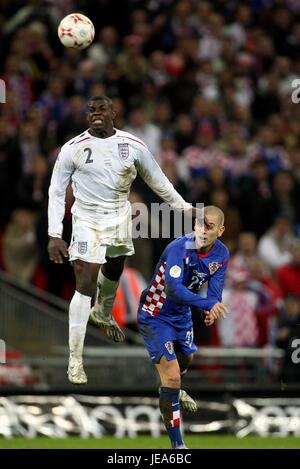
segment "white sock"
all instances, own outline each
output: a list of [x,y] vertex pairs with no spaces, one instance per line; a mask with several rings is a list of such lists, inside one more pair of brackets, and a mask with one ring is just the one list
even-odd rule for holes
[[112,315],[112,310],[119,282],[120,281],[113,281],[104,276],[100,267],[97,282],[97,293],[94,308],[95,311],[104,313],[105,316],[108,317]]
[[69,345],[70,353],[71,357],[82,360],[83,348],[87,324],[90,312],[91,304],[91,297],[83,295],[76,290],[71,301],[69,309]]

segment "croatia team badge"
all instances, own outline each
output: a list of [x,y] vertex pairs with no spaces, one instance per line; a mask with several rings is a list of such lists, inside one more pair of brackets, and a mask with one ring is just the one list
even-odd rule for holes
[[173,344],[171,341],[168,341],[164,344],[167,350],[170,355],[174,353],[174,349]]
[[212,262],[208,264],[210,275],[212,275],[223,265],[217,262]]

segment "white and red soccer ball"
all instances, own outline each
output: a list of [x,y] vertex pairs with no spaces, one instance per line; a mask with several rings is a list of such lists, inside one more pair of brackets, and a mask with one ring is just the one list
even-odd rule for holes
[[89,46],[92,42],[94,38],[95,32],[94,26],[92,22],[89,18],[84,15],[80,13],[73,13],[64,17],[61,21],[58,27],[58,35],[61,42],[65,47],[79,49],[83,49]]

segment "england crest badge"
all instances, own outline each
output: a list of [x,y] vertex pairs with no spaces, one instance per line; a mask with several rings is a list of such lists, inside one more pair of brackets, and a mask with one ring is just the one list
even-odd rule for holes
[[85,254],[86,254],[87,250],[87,242],[78,242],[78,253],[82,255]]
[[129,155],[129,147],[128,143],[121,143],[117,145],[119,146],[118,147],[119,155],[122,159],[127,159]]

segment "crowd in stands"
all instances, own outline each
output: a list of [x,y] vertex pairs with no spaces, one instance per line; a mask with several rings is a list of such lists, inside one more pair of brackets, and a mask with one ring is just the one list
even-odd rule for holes
[[[294,80],[300,77],[300,6],[294,0],[214,0],[136,0],[117,2],[106,0],[84,1],[34,0],[30,1],[8,0],[0,4],[0,74],[7,87],[6,102],[0,109],[0,196],[1,260],[2,268],[25,280],[69,300],[72,291],[73,279],[70,267],[51,265],[47,258],[47,191],[52,168],[60,147],[64,142],[86,129],[85,107],[88,96],[105,94],[111,97],[117,112],[116,127],[131,132],[145,141],[168,177],[187,201],[218,205],[225,212],[226,228],[223,238],[232,254],[224,296],[232,312],[230,320],[222,322],[215,331],[202,337],[207,343],[231,346],[263,346],[270,343],[288,347],[293,337],[300,337],[300,332],[295,325],[300,322],[300,107],[292,98]],[[74,11],[81,11],[92,19],[97,30],[94,44],[83,52],[64,48],[58,41],[56,30],[60,17]],[[144,256],[134,256],[127,265],[141,272],[147,282],[167,240],[136,240],[136,247]],[[149,204],[158,200],[139,178],[133,186],[131,197]],[[66,204],[65,236],[70,238],[72,194],[70,190]]]

